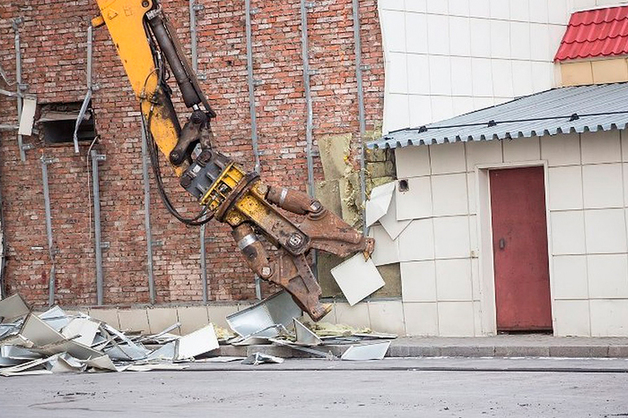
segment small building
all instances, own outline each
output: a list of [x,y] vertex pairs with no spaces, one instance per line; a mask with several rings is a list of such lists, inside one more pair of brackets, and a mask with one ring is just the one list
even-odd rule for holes
[[413,335],[471,336],[510,332],[548,331],[558,336],[628,336],[628,94],[626,48],[628,6],[574,12],[556,55],[556,65],[565,86],[518,98],[506,103],[414,128],[397,130],[370,144],[370,148],[395,149],[397,176],[393,208],[400,234],[395,237],[379,224],[371,229],[379,244],[374,257],[377,264],[400,262],[403,307],[407,333]]

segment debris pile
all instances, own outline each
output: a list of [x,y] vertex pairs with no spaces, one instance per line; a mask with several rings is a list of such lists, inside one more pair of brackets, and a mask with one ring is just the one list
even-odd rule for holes
[[224,362],[242,360],[242,364],[282,363],[283,359],[266,353],[254,352],[248,357],[220,357],[220,345],[245,346],[271,345],[287,347],[319,357],[337,359],[331,350],[332,346],[351,345],[342,356],[342,360],[370,360],[383,358],[394,335],[376,334],[367,329],[357,330],[344,326],[302,323],[299,319],[303,313],[287,292],[280,292],[251,307],[228,316],[226,321],[237,335],[233,336],[227,330],[217,329],[210,323],[191,333],[183,336],[172,334],[181,324],[176,323],[159,333],[150,335],[122,331],[82,313],[70,314],[55,306],[40,314],[33,312],[17,294],[0,301],[0,375],[5,376],[70,372],[174,370],[186,369],[194,361]]
[[298,321],[302,313],[289,294],[285,292],[280,292],[251,307],[227,316],[227,321],[229,325],[239,336],[229,342],[234,345],[251,345],[270,344],[289,347],[295,350],[319,357],[330,359],[338,359],[330,348],[341,345],[351,345],[344,352],[340,358],[344,360],[378,360],[384,357],[390,345],[390,341],[397,336],[374,333],[369,329],[357,330],[347,326],[322,323],[309,324]]

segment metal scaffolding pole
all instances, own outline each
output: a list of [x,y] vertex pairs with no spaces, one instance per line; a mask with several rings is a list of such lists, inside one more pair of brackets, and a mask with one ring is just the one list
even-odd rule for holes
[[305,0],[301,0],[300,4],[301,22],[302,28],[301,32],[302,50],[303,74],[306,105],[307,110],[306,129],[306,153],[308,176],[308,192],[311,197],[315,196],[312,148],[313,136],[313,114],[311,94],[310,83],[310,77],[312,73],[309,66],[309,45],[308,38],[307,15],[308,9],[313,6]]
[[363,71],[361,45],[360,23],[359,4],[359,0],[352,0],[355,54],[356,75],[357,85],[358,106],[359,128],[360,132],[359,137],[359,154],[360,170],[359,174],[360,182],[360,187],[361,211],[363,223],[363,234],[368,235],[368,227],[366,224],[366,215],[365,211],[366,193],[365,162],[365,154],[364,143],[366,128],[363,83]]
[[206,224],[202,224],[200,228],[200,262],[201,268],[202,288],[203,302],[207,303],[209,298],[208,285],[207,275],[206,256],[206,243],[205,238]]
[[[16,82],[18,126],[21,118],[22,104],[22,79],[21,56],[21,51],[19,26],[22,22],[21,18],[13,19],[12,26],[15,33],[15,42],[16,64]],[[23,138],[18,131],[17,139],[21,162],[25,162],[26,160],[25,152],[23,144]]]
[[253,74],[253,62],[252,39],[252,29],[251,16],[253,13],[251,7],[251,0],[245,0],[246,24],[247,63],[247,76],[249,95],[249,106],[251,122],[251,134],[252,146],[255,159],[255,172],[260,173],[261,169],[259,156],[258,139],[256,114],[255,95],[255,82]]
[[51,209],[47,167],[53,160],[42,155],[41,159],[42,169],[42,178],[45,209],[45,216],[47,239],[50,260],[51,262],[51,266],[49,274],[49,278],[48,291],[49,289],[48,302],[49,306],[54,305],[55,295],[56,271],[55,259],[56,251],[54,247],[54,242],[53,238]]
[[80,109],[76,122],[73,136],[74,148],[74,153],[79,155],[78,131],[83,119],[92,96],[92,51],[93,29],[90,24],[87,31],[87,78],[86,82],[87,92]]
[[[252,14],[254,13],[251,7],[251,0],[245,0],[246,32],[247,56],[247,77],[249,96],[249,107],[251,122],[251,135],[252,147],[255,160],[255,164],[254,169],[257,173],[261,173],[261,167],[259,155],[258,138],[256,114],[255,93],[255,87],[256,83],[254,79],[253,70],[252,28]],[[261,280],[259,276],[255,275],[255,280],[256,298],[260,301],[262,297],[261,292]]]
[[142,118],[142,127],[141,131],[142,139],[142,165],[144,194],[144,218],[147,247],[147,267],[149,290],[150,303],[154,304],[156,300],[156,291],[155,287],[153,267],[152,234],[150,214],[150,180],[148,167],[150,163],[149,160],[146,132],[146,128]]
[[96,150],[91,150],[92,170],[93,192],[94,216],[94,221],[95,239],[94,246],[96,262],[96,274],[97,296],[97,305],[103,305],[103,283],[102,248],[101,225],[100,199],[99,182],[99,170],[98,163],[106,159],[105,155],[98,154]]
[[[309,43],[308,38],[307,11],[313,7],[313,3],[301,0],[300,4],[301,22],[302,28],[301,32],[302,52],[303,71],[305,98],[307,111],[306,122],[306,153],[308,184],[308,192],[311,197],[315,197],[314,173],[313,162],[313,113],[310,82],[310,76],[314,73],[309,66]],[[318,263],[318,254],[316,250],[312,250],[312,256],[313,262],[312,269],[314,276],[318,278],[317,261]]]

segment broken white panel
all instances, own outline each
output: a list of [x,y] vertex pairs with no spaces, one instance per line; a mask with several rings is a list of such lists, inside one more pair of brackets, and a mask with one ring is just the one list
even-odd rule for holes
[[4,344],[4,340],[10,337],[18,334],[24,322],[24,318],[21,318],[14,322],[0,324],[0,340]]
[[379,225],[376,225],[370,228],[369,233],[370,237],[374,238],[375,241],[374,250],[371,256],[376,267],[377,266],[391,264],[399,262],[399,250],[397,241],[393,241],[383,227]]
[[244,337],[237,337],[229,341],[229,344],[235,346],[243,346],[260,345],[264,345],[269,344],[269,339],[266,337],[246,336]]
[[282,358],[266,354],[258,353],[253,354],[249,356],[244,360],[243,360],[241,364],[252,365],[256,366],[260,364],[267,363],[272,363],[279,364],[283,363],[284,359]]
[[173,361],[175,357],[176,345],[176,341],[173,341],[166,344],[150,353],[147,357],[148,360],[162,360]]
[[192,358],[196,356],[219,348],[219,344],[212,324],[210,324],[181,338],[177,341],[176,360],[183,360]]
[[71,340],[64,340],[44,345],[30,348],[31,351],[45,355],[52,355],[66,352],[76,358],[83,360],[101,356],[103,353],[79,343]]
[[352,306],[359,302],[385,285],[384,281],[377,269],[372,259],[365,260],[363,253],[359,253],[332,269],[331,273],[350,305]]
[[302,311],[294,301],[288,292],[282,291],[267,298],[257,304],[243,310],[227,316],[226,320],[230,327],[240,336],[274,337],[279,335],[278,327],[273,326],[279,324],[287,327],[292,325],[292,319],[302,315]]
[[4,299],[0,300],[0,322],[7,322],[11,320],[28,314],[30,310],[24,301],[19,294],[15,294],[11,296]]
[[130,365],[124,369],[130,371],[142,372],[147,371],[161,370],[163,371],[174,370],[184,370],[190,367],[187,365],[173,364],[161,363],[157,363],[155,364],[138,364]]
[[83,371],[87,367],[77,359],[66,353],[62,353],[51,357],[47,364],[47,369],[54,373],[74,373]]
[[225,363],[237,361],[241,361],[245,359],[245,357],[220,356],[216,357],[212,357],[195,360],[195,363]]
[[7,376],[21,375],[38,374],[52,374],[52,372],[46,369],[46,363],[50,360],[50,356],[46,358],[38,359],[27,362],[16,366],[0,369],[0,375]]
[[32,132],[33,125],[36,108],[37,101],[35,97],[24,97],[19,126],[18,134],[21,135],[30,136]]
[[70,319],[66,313],[58,306],[54,306],[47,311],[39,315],[39,318],[43,320],[50,326],[57,331],[61,331],[70,321]]
[[387,352],[391,342],[387,341],[382,343],[358,345],[352,345],[345,351],[341,357],[342,360],[360,361],[375,360],[382,360]]
[[54,329],[43,320],[31,313],[27,317],[20,331],[21,335],[38,346],[45,346],[49,344],[60,342],[65,340],[65,337]]
[[143,359],[147,357],[150,351],[142,346],[137,345],[133,344],[123,343],[125,344],[117,344],[110,348],[104,350],[105,353],[113,359],[127,361],[132,361],[139,360]]
[[84,361],[84,364],[89,367],[92,367],[96,369],[104,370],[108,370],[118,372],[124,371],[128,366],[116,366],[108,355],[102,355],[102,356],[91,359]]
[[99,323],[83,318],[76,318],[71,321],[62,329],[61,333],[67,338],[85,345],[88,346],[92,346],[95,337],[99,327]]
[[296,338],[296,343],[298,344],[310,346],[316,346],[322,344],[322,340],[314,333],[303,324],[295,318],[293,319]]
[[366,203],[366,225],[369,227],[381,218],[388,213],[390,204],[395,191],[396,184],[395,182],[391,182],[374,188],[371,193],[370,198]]
[[390,205],[387,212],[384,216],[379,219],[379,223],[381,224],[388,234],[392,240],[396,240],[397,238],[403,231],[411,222],[411,220],[397,220],[397,206],[395,194],[393,193]]

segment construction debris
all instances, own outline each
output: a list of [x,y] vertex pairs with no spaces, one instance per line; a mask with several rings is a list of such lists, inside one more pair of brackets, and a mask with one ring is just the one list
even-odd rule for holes
[[288,293],[280,292],[249,308],[227,317],[227,321],[237,335],[233,336],[229,331],[215,327],[211,323],[185,336],[171,334],[181,326],[178,322],[156,334],[146,335],[122,331],[82,313],[68,314],[57,305],[38,315],[30,310],[18,294],[0,301],[0,376],[7,376],[104,371],[109,372],[162,370],[184,370],[193,362],[223,362],[240,361],[244,364],[282,363],[282,358],[258,352],[246,357],[217,357],[221,343],[236,346],[277,345],[331,360],[338,359],[332,352],[333,346],[349,345],[342,358],[349,360],[367,360],[383,358],[391,341],[365,345],[359,344],[368,341],[397,338],[396,336],[373,333],[370,329],[356,329],[341,325],[301,322],[302,312]]
[[257,366],[257,365],[265,363],[272,363],[279,364],[283,363],[284,359],[279,357],[274,356],[260,353],[254,353],[242,361],[242,364],[251,365]]

